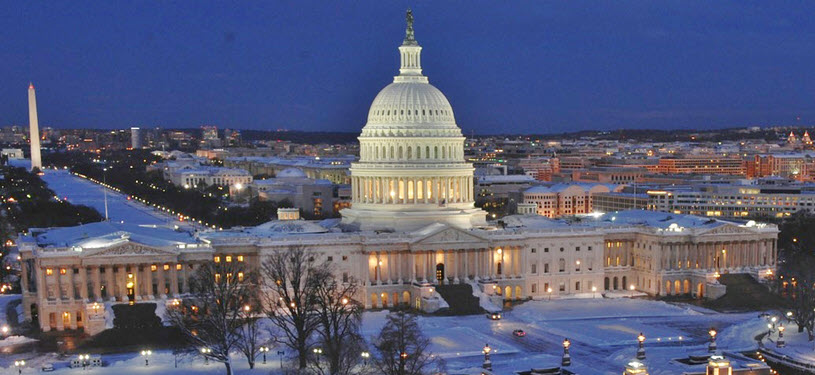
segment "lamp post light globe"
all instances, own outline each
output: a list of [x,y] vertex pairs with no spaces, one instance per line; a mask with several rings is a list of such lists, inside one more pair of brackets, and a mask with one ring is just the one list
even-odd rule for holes
[[145,366],[149,366],[149,357],[152,353],[151,350],[142,350],[141,353],[141,357],[142,355],[145,359]]
[[717,331],[713,328],[711,328],[708,332],[708,333],[710,337],[710,342],[708,348],[708,353],[712,353],[716,352],[717,348],[716,339]]
[[487,343],[482,350],[484,354],[484,361],[482,365],[482,368],[492,371],[492,367],[490,357],[490,353],[492,350],[488,343]]
[[778,330],[778,338],[776,342],[776,346],[779,348],[783,348],[786,346],[785,341],[783,337],[783,333],[785,329],[784,325],[779,325]]
[[593,297],[594,298],[596,298],[596,294],[597,288],[596,286],[592,286],[591,291],[592,289]]
[[571,344],[568,338],[564,338],[563,342],[562,343],[563,348],[563,352],[561,364],[562,367],[570,366],[571,362],[571,360],[569,350]]
[[646,338],[643,334],[644,333],[641,333],[637,336],[638,346],[636,357],[639,360],[644,360],[646,357],[644,346],[644,342]]
[[361,354],[360,354],[363,360],[364,366],[367,366],[367,362],[370,357],[370,353],[366,351],[362,351]]
[[263,356],[263,364],[266,364],[266,354],[269,350],[270,349],[266,346],[261,346],[259,349]]
[[25,365],[25,361],[24,360],[14,361],[14,365],[18,370],[18,374],[20,374],[22,373],[22,369]]
[[205,359],[205,365],[208,365],[209,363],[209,359],[208,354],[211,353],[211,349],[209,348],[201,348],[201,352]]

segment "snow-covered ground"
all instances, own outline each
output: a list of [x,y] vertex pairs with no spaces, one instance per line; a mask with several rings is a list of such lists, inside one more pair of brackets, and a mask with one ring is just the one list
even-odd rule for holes
[[[518,370],[559,366],[562,352],[562,340],[567,337],[571,342],[572,369],[582,374],[620,374],[625,364],[635,356],[637,335],[641,332],[646,336],[647,363],[651,374],[664,375],[680,373],[689,368],[670,360],[706,353],[709,328],[714,327],[720,332],[718,342],[720,349],[730,351],[752,350],[756,348],[755,336],[766,331],[766,320],[756,312],[747,313],[723,314],[692,306],[637,299],[577,299],[573,300],[531,301],[504,312],[502,321],[492,321],[481,315],[458,317],[419,317],[419,324],[431,341],[431,351],[445,360],[451,374],[469,373],[460,369],[478,368],[483,360],[482,349],[488,343],[493,350],[492,359],[495,374],[512,374]],[[171,353],[163,351],[152,354],[149,368],[145,367],[143,359],[137,353],[102,356],[107,367],[91,370],[96,374],[133,374],[146,373],[181,374],[223,374],[223,366],[212,362],[206,367],[199,357],[181,358],[178,368],[174,368],[174,358]],[[45,363],[54,363],[57,374],[76,370],[66,368],[69,358],[58,358],[54,355],[17,354],[0,356],[0,367],[9,368],[15,359],[24,359],[33,367],[23,372],[32,374]],[[243,357],[235,354],[234,361],[238,374],[259,374],[280,373],[276,347],[268,355],[268,363],[250,371]],[[364,313],[362,333],[366,339],[373,339],[384,325],[387,311],[374,311]],[[804,334],[798,335],[792,327],[788,332],[789,351],[811,349]],[[519,339],[511,334],[514,329],[525,329],[527,336]]]
[[[105,188],[91,181],[72,175],[68,170],[45,170],[45,175],[41,177],[60,199],[67,199],[68,202],[93,207],[104,216],[105,210]],[[180,224],[174,217],[160,212],[133,200],[128,200],[126,195],[108,189],[107,196],[108,215],[111,221],[137,224],[142,225],[169,225]]]

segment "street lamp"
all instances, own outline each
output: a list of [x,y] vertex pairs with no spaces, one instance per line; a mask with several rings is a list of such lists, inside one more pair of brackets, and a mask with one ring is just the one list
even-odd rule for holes
[[570,356],[569,352],[570,342],[568,338],[565,338],[562,344],[564,352],[563,353],[561,365],[563,367],[570,366],[571,362]]
[[708,347],[708,351],[709,353],[713,353],[717,351],[716,339],[717,331],[713,328],[712,328],[708,331],[710,338],[710,342]]
[[152,353],[151,350],[142,350],[141,353],[142,357],[146,358],[145,359],[145,366],[149,366],[149,357]]
[[22,370],[22,369],[25,365],[25,361],[24,360],[14,361],[14,365],[18,370],[18,374],[21,374]]
[[313,352],[316,356],[318,362],[319,362],[319,358],[323,351],[321,348],[315,348],[314,347]]
[[10,330],[9,326],[7,325],[3,325],[0,329],[1,332],[2,330],[2,335],[5,336],[7,336]]
[[597,289],[596,286],[592,286],[591,291],[592,289],[593,294],[593,298],[596,298],[596,293]]
[[370,356],[370,353],[366,351],[362,351],[361,354],[360,354],[363,359],[364,366],[367,366],[367,362]]
[[644,346],[644,342],[646,338],[643,334],[644,333],[640,333],[637,337],[638,344],[638,348],[637,352],[636,357],[639,360],[644,360],[646,357]]
[[550,286],[548,289],[547,287],[548,299],[550,301],[551,301],[551,297],[552,289]]
[[776,342],[776,346],[779,348],[783,348],[786,346],[785,341],[783,337],[783,333],[785,329],[784,325],[779,325],[778,329],[779,333],[778,334],[778,338]]
[[205,359],[205,365],[208,365],[209,363],[208,358],[208,354],[211,353],[211,349],[209,348],[201,348],[201,352]]
[[492,350],[489,345],[490,344],[485,344],[485,347],[481,350],[484,354],[484,361],[482,365],[482,368],[486,369],[491,371],[492,369],[490,357],[490,353]]
[[631,292],[631,298],[635,297],[634,296],[635,287],[632,283],[629,288],[629,289]]
[[87,354],[80,354],[79,357],[78,356],[84,371],[89,365],[89,355]]
[[266,346],[261,346],[259,349],[263,356],[263,364],[266,364],[266,354],[269,350],[270,349]]

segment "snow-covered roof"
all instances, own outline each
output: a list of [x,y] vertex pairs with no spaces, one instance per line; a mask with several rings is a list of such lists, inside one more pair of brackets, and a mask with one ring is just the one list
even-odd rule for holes
[[111,222],[99,222],[71,227],[42,229],[32,229],[30,235],[39,247],[81,247],[85,249],[107,247],[120,242],[129,241],[155,247],[174,246],[184,244],[194,244],[200,241],[188,232],[175,230],[167,227],[117,223]]

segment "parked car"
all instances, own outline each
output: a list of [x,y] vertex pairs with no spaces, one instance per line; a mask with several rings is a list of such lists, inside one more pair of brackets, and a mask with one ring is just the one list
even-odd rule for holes
[[54,371],[54,369],[53,364],[47,363],[42,365],[41,370],[43,372],[49,372]]
[[487,316],[488,319],[493,320],[499,320],[502,318],[501,313],[488,313]]
[[513,335],[517,337],[524,337],[526,336],[526,332],[524,330],[520,329],[517,329],[513,331]]

